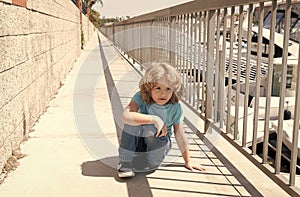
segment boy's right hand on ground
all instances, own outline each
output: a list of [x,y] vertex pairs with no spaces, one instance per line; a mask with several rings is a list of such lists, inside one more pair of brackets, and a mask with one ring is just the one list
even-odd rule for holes
[[167,134],[167,129],[164,122],[159,116],[151,115],[152,120],[154,125],[157,129],[156,137],[160,137],[168,135]]

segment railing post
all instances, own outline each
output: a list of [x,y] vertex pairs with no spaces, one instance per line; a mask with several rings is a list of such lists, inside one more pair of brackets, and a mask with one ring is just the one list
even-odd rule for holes
[[[246,65],[246,72],[245,87],[245,91],[244,96],[245,94],[244,101],[244,114],[243,123],[242,146],[245,147],[246,147],[247,138],[248,130],[247,126],[248,124],[248,107],[249,97],[248,99],[249,93],[250,75],[250,66],[251,48],[251,43],[249,42],[247,42],[247,46]],[[248,23],[247,40],[250,40],[252,37],[252,24],[254,8],[253,4],[250,4],[248,10]]]
[[150,39],[150,44],[151,42],[150,47],[151,45],[150,52],[150,62],[156,61],[154,60],[154,56],[155,52],[154,51],[156,46],[154,42],[154,34],[155,32],[153,31],[157,29],[153,26],[155,26],[155,21],[153,20],[151,20],[151,24]]
[[[143,33],[142,35],[142,29],[143,23],[139,23],[139,32],[138,30],[139,36],[139,52],[137,53],[139,53],[138,57],[139,55],[139,60],[140,64],[143,64],[142,49],[142,41],[143,41],[142,37]],[[143,67],[141,65],[141,71]]]
[[[266,108],[265,114],[264,131],[263,150],[263,163],[267,163],[268,159],[269,137],[270,128],[269,130],[270,115],[271,97],[272,86],[273,72],[273,63],[274,59],[273,55],[269,55],[268,73],[267,82],[266,97],[266,101],[265,110]],[[276,16],[277,8],[277,1],[273,1],[272,6],[272,13],[270,30],[270,43],[274,43],[275,35]],[[269,45],[269,54],[274,54],[274,45]]]
[[215,18],[216,14],[214,10],[209,10],[208,13],[208,21],[207,42],[207,65],[206,80],[206,84],[205,107],[205,131],[207,132],[210,127],[210,121],[212,120],[213,110],[213,92],[214,64],[214,58],[213,60],[214,54],[214,50],[215,44],[214,46],[215,40]]
[[176,39],[175,35],[176,37],[175,26],[175,17],[173,16],[170,17],[169,26],[169,34],[170,42],[169,57],[169,61],[172,66],[175,66],[175,47]]
[[[296,172],[296,168],[298,157],[298,147],[299,133],[299,129],[300,109],[300,58],[298,58],[298,63],[297,72],[296,77],[297,75],[296,85],[296,89],[294,115],[293,130],[292,147],[291,151],[290,178],[289,182],[290,186],[295,186]],[[299,51],[299,56],[300,54],[300,49]]]
[[282,146],[283,138],[283,128],[284,108],[284,104],[286,92],[286,86],[287,66],[288,49],[289,39],[289,33],[291,12],[291,0],[287,0],[286,2],[285,13],[284,30],[284,38],[283,45],[282,62],[281,73],[280,94],[279,108],[278,121],[277,140],[276,145],[275,169],[275,173],[278,174],[280,173],[281,165]]
[[116,46],[115,37],[115,25],[113,22],[112,27],[112,36],[113,42]]
[[217,110],[217,118],[214,119],[220,122],[220,128],[223,128],[224,110],[224,99],[222,98],[225,98],[225,85],[224,81],[225,77],[225,52],[224,50],[220,50],[219,53],[219,62],[218,67],[219,65],[217,77],[218,89],[218,95]]
[[[259,105],[260,92],[261,74],[261,68],[262,58],[261,60],[262,54],[262,45],[260,44],[257,47],[257,54],[256,69],[256,73],[255,84],[256,82],[255,91],[255,96],[254,111],[253,126],[252,145],[252,154],[255,155],[256,155],[257,149],[257,141],[258,125]],[[259,15],[258,34],[258,43],[263,43],[262,42],[263,25],[264,7],[264,2],[261,2],[259,5]]]

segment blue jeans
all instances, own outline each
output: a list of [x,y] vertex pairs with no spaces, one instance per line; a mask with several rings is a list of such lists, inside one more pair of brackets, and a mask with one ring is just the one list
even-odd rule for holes
[[134,158],[138,156],[142,156],[146,159],[145,164],[151,168],[159,166],[163,161],[165,157],[171,148],[171,144],[170,139],[168,135],[163,137],[155,137],[157,130],[153,124],[136,126],[133,126],[125,124],[122,132],[121,141],[119,149],[119,156],[120,162],[132,162]]

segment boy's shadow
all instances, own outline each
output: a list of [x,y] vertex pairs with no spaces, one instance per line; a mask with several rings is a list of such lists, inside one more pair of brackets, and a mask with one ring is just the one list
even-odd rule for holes
[[81,166],[82,175],[86,176],[99,177],[116,177],[117,175],[117,171],[116,166],[117,168],[118,157],[110,157],[102,159],[93,161],[87,161],[82,163]]
[[81,164],[81,167],[82,175],[86,176],[99,177],[114,177],[114,179],[118,182],[126,183],[127,185],[128,196],[140,196],[141,192],[143,192],[145,197],[146,196],[153,196],[146,175],[153,172],[142,172],[136,173],[136,176],[131,178],[119,178],[117,172],[117,167],[119,159],[117,155],[113,157],[109,157],[93,161],[87,161]]
[[109,157],[93,161],[87,161],[82,163],[81,166],[82,175],[86,176],[99,177],[114,177],[115,180],[119,182],[134,183],[139,183],[144,182],[142,183],[149,186],[146,176],[146,175],[154,172],[155,171],[140,172],[136,173],[136,176],[131,178],[119,178],[117,172],[117,167],[119,160],[118,156],[112,156],[114,157]]

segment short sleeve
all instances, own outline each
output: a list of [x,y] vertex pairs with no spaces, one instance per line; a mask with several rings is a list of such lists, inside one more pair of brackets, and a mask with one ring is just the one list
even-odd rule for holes
[[173,124],[179,124],[183,122],[183,117],[184,119],[183,115],[183,111],[181,106],[180,103],[176,103],[174,106],[174,113],[173,120]]
[[132,101],[134,101],[139,107],[144,103],[142,99],[141,93],[140,92],[136,92],[138,93],[134,93],[136,94],[132,97]]
[[136,103],[138,105],[139,109],[138,111],[141,113],[146,114],[148,114],[147,105],[142,99],[141,93],[139,92],[138,92],[132,97],[132,101]]

